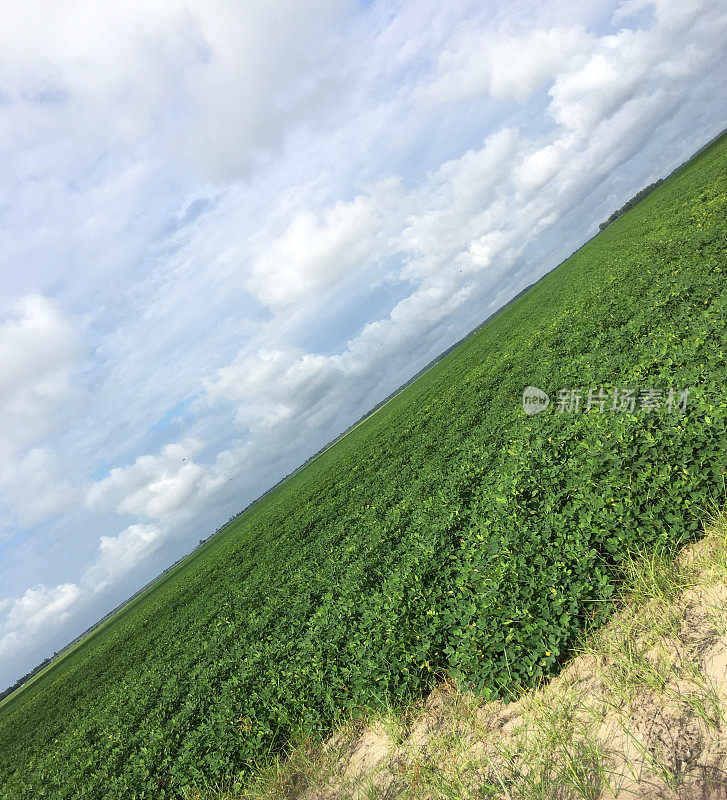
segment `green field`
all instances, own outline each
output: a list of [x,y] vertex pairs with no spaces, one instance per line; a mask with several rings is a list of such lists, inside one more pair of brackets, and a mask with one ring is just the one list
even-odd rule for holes
[[[263,762],[302,732],[326,735],[338,717],[359,707],[406,700],[426,692],[444,672],[486,694],[506,695],[556,670],[587,621],[606,618],[621,559],[633,547],[672,545],[697,536],[709,504],[724,503],[727,442],[726,348],[727,336],[727,138],[723,137],[402,393],[235,522],[214,540],[0,708],[0,799],[170,798],[183,796],[185,788],[233,778]],[[619,412],[558,413],[559,389],[601,390],[654,388],[666,394],[670,388],[690,391],[685,411]],[[534,417],[524,415],[520,397],[528,384],[550,392],[551,406]]]

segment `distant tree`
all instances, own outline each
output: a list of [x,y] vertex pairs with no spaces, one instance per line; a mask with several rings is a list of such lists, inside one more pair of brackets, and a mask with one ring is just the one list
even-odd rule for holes
[[612,213],[610,217],[604,222],[599,224],[599,229],[602,231],[622,215],[632,208],[660,185],[664,181],[661,178],[641,190],[633,197],[626,202],[623,206],[616,211]]
[[25,675],[19,679],[11,686],[0,693],[0,701],[12,693],[29,680],[36,674],[50,663],[52,659],[49,656]]

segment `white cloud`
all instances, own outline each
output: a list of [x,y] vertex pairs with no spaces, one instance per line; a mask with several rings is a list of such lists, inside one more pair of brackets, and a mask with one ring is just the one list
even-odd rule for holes
[[[509,190],[508,178],[521,157],[522,143],[515,129],[503,128],[487,138],[481,149],[468,151],[460,157],[446,162],[411,195],[408,205],[411,210],[400,230],[397,245],[407,256],[401,274],[403,278],[419,280],[460,270],[459,256],[468,250],[473,241],[489,235],[490,248],[498,238],[504,247],[506,237],[502,228],[512,225],[513,211],[504,202]],[[482,268],[495,256],[494,250],[488,260],[479,262]],[[475,263],[470,259],[467,267],[471,269]]]
[[52,631],[55,626],[61,625],[73,614],[73,608],[81,596],[81,589],[74,583],[64,583],[52,588],[41,585],[35,588],[30,588],[20,597],[13,600],[7,598],[0,601],[0,613],[4,613],[4,618],[0,622],[0,661],[11,660],[39,635]]
[[296,424],[304,424],[306,413],[311,411],[321,397],[331,390],[340,374],[338,360],[308,353],[299,348],[291,348],[284,350],[264,348],[253,354],[239,357],[227,367],[219,370],[214,378],[207,382],[207,397],[210,402],[230,402],[238,407],[237,422],[239,427],[265,431],[289,420],[296,420]]
[[139,566],[161,547],[167,537],[161,528],[153,524],[135,524],[128,527],[115,536],[101,536],[96,560],[83,576],[82,583],[94,592],[100,592]]
[[232,364],[220,370],[207,384],[207,400],[211,403],[231,403],[237,407],[237,426],[262,436],[257,446],[268,450],[271,435],[276,448],[283,452],[327,431],[337,433],[340,429],[330,430],[333,419],[339,427],[346,424],[349,409],[371,404],[370,391],[397,378],[391,370],[392,358],[404,348],[425,355],[430,344],[426,335],[433,325],[445,318],[464,303],[471,291],[471,287],[464,287],[454,292],[451,285],[445,283],[421,288],[397,304],[386,318],[368,324],[340,355],[326,356],[308,353],[299,348],[290,348],[284,351],[265,348],[253,354],[238,357]]
[[487,93],[496,99],[514,99],[522,104],[536,90],[562,72],[578,64],[592,47],[593,39],[580,25],[542,30],[536,29],[521,35],[512,35],[505,32],[484,30],[477,27],[460,31],[439,58],[439,75],[428,85],[419,90],[421,96],[443,102],[454,102]]
[[329,289],[355,268],[362,266],[372,255],[376,246],[380,246],[398,189],[396,181],[389,180],[382,183],[369,194],[360,195],[350,202],[338,202],[318,213],[302,208],[294,216],[284,233],[272,243],[266,242],[263,252],[254,260],[247,286],[264,303],[275,307],[289,305],[297,301],[310,301],[312,292],[319,288]]
[[552,99],[549,111],[557,122],[567,128],[585,133],[592,130],[598,123],[609,116],[641,88],[644,77],[648,74],[659,54],[658,50],[651,46],[653,39],[645,32],[625,30],[616,35],[602,38],[593,43],[590,56],[580,69],[559,73],[550,92]]
[[52,588],[43,586],[33,589],[28,589],[22,597],[11,603],[5,622],[9,627],[18,629],[23,628],[35,629],[44,625],[50,621],[62,619],[67,614],[68,610],[78,599],[81,591],[77,585],[70,583],[65,583]]
[[335,29],[348,3],[343,0],[326,0],[312,5],[301,0],[282,0],[276,4],[222,0],[188,0],[184,3],[165,0],[152,6],[135,0],[106,0],[102,7],[90,0],[78,0],[60,5],[52,0],[31,0],[21,4],[4,4],[0,10],[0,86],[16,107],[8,113],[7,141],[30,129],[33,136],[33,162],[45,161],[60,150],[52,144],[72,135],[90,154],[107,145],[134,146],[175,118],[176,124],[164,142],[169,151],[176,151],[180,164],[194,164],[217,180],[227,180],[248,172],[267,154],[281,149],[291,131],[302,122],[312,123],[334,100],[339,78],[331,60]]
[[45,448],[33,448],[21,457],[5,465],[0,472],[0,486],[3,490],[4,498],[10,513],[6,524],[16,524],[21,527],[34,524],[69,508],[81,499],[81,492],[67,480],[67,467],[55,453]]
[[131,466],[113,468],[107,478],[93,484],[88,491],[86,501],[90,508],[96,510],[114,509],[121,514],[125,513],[148,518],[159,519],[176,511],[190,499],[198,488],[204,473],[203,468],[191,460],[203,448],[201,443],[191,438],[165,446],[159,455],[141,455]]
[[209,51],[209,57],[189,71],[188,84],[193,114],[185,156],[202,163],[215,179],[247,173],[263,154],[282,149],[288,135],[300,124],[319,124],[337,98],[345,96],[345,88],[340,81],[340,72],[333,67],[336,41],[332,31],[348,3],[344,0],[326,0],[313,4],[300,0],[284,0],[273,5],[261,2],[249,2],[241,14],[238,4],[230,0],[197,0],[188,5]]
[[644,9],[653,7],[658,22],[660,26],[674,31],[678,31],[684,28],[709,6],[713,6],[716,4],[699,0],[693,0],[689,3],[677,3],[672,0],[621,0],[618,7],[614,13],[614,19],[618,21],[627,20],[632,15]]
[[77,334],[72,325],[47,298],[32,294],[16,302],[13,310],[0,323],[0,459],[10,459],[27,445],[50,431],[56,421],[58,408],[73,396],[72,374],[79,356],[79,343]]

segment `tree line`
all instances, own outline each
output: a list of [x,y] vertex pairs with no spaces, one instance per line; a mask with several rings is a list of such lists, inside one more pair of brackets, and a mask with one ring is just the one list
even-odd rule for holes
[[647,186],[630,199],[620,208],[611,214],[611,216],[604,222],[599,224],[599,229],[602,231],[617,219],[633,207],[663,183],[663,179],[659,178],[657,181]]

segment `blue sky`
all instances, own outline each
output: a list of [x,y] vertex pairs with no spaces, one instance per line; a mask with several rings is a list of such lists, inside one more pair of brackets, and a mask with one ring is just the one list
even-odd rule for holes
[[506,301],[593,235],[599,223],[644,185],[669,172],[727,124],[724,54],[727,50],[727,9],[720,0],[604,2],[412,2],[164,0],[150,4],[131,0],[3,3],[0,21],[0,685],[9,684],[163,569]]

